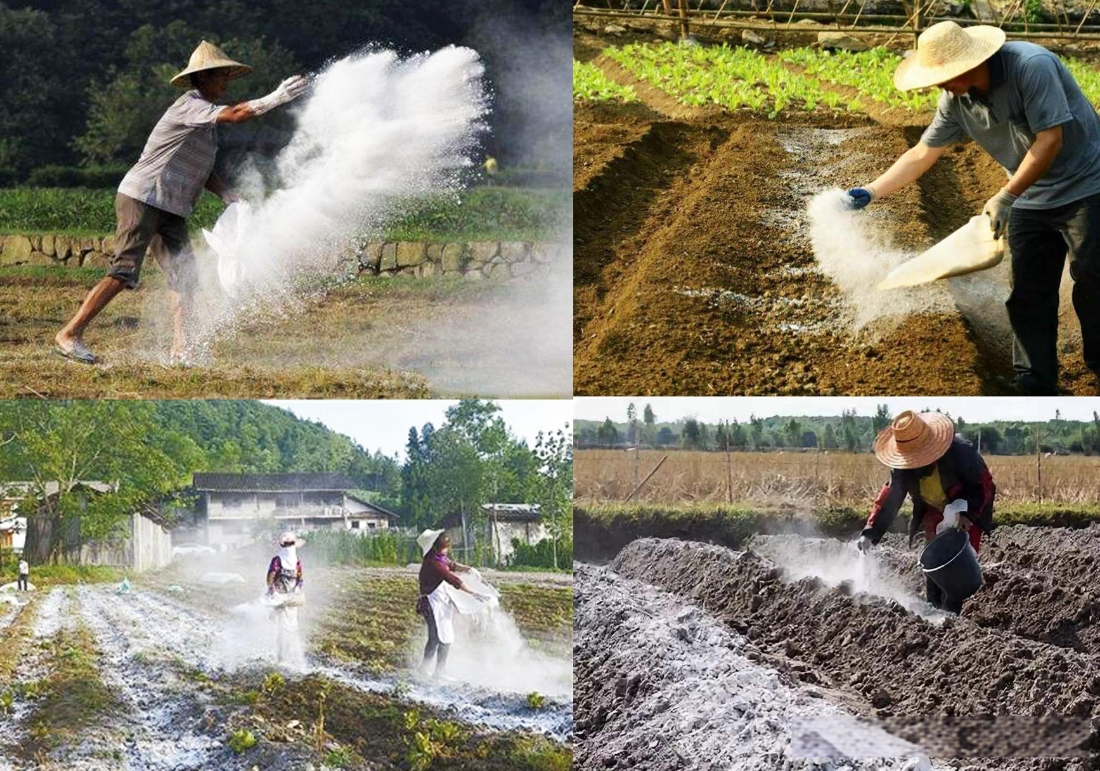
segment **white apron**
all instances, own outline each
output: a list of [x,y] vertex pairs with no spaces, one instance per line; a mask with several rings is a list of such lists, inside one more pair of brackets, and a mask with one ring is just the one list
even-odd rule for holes
[[454,628],[453,623],[454,607],[446,588],[447,584],[444,580],[436,589],[427,596],[429,607],[435,622],[439,642],[448,645],[454,643]]

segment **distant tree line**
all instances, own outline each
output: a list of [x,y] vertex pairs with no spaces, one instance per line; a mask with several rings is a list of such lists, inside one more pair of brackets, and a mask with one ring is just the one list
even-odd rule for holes
[[[574,444],[579,448],[649,447],[659,449],[686,449],[708,451],[827,450],[855,453],[870,452],[875,436],[893,420],[888,405],[878,405],[874,416],[860,417],[852,410],[842,411],[842,416],[774,416],[763,419],[752,415],[745,424],[736,420],[707,423],[692,417],[660,423],[649,404],[645,405],[642,420],[638,419],[635,404],[628,406],[625,422],[617,422],[608,417],[602,422],[579,420],[575,422]],[[1037,453],[1100,455],[1100,413],[1094,412],[1092,421],[1064,421],[1057,411],[1055,419],[1043,422],[1001,421],[970,423],[963,418],[954,418],[957,431],[979,446],[983,453],[998,455],[1026,455]]]
[[[533,107],[551,99],[569,105],[568,60],[535,41],[549,32],[569,41],[568,6],[546,0],[430,0],[426,2],[314,0],[306,3],[277,0],[250,3],[203,0],[25,0],[17,5],[0,3],[0,185],[26,182],[36,171],[44,184],[64,176],[58,171],[76,166],[115,169],[134,163],[153,124],[179,92],[166,81],[184,66],[201,38],[219,44],[229,55],[254,67],[252,76],[234,82],[226,98],[236,100],[262,95],[291,73],[318,71],[329,62],[368,46],[393,48],[406,55],[453,44],[470,45],[482,54],[495,101],[486,151],[507,164],[536,164],[564,154],[571,142],[570,123]],[[223,140],[234,146],[267,146],[285,140],[283,117],[274,114],[250,125],[224,127]]]

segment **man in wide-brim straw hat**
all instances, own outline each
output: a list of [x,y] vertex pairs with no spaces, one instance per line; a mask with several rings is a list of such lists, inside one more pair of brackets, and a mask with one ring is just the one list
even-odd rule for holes
[[[996,489],[987,466],[976,448],[962,436],[956,435],[952,419],[940,413],[916,413],[905,410],[875,437],[874,450],[877,459],[891,469],[890,480],[879,492],[858,542],[859,548],[865,552],[878,543],[890,527],[907,495],[913,500],[913,512],[909,527],[909,546],[922,530],[926,541],[934,539],[947,507],[958,513],[956,527],[967,532],[976,552],[980,547],[983,533],[993,529],[993,506]],[[926,579],[927,600],[933,605],[959,614],[962,603],[945,595],[931,579]]]
[[1012,289],[1006,304],[1014,335],[1013,356],[1017,390],[1027,395],[1057,394],[1058,365],[1056,344],[1058,323],[1059,284],[1067,254],[1074,283],[1073,303],[1081,325],[1085,364],[1100,375],[1100,119],[1063,63],[1050,51],[1029,42],[1006,42],[1003,30],[985,25],[963,28],[949,20],[931,26],[918,37],[918,48],[899,64],[893,80],[901,91],[935,86],[943,89],[933,121],[917,143],[871,184],[848,190],[853,208],[861,208],[911,183],[929,170],[949,145],[971,137],[1004,167],[1010,179],[984,206],[997,238],[1007,229],[1007,246],[1011,257]]
[[186,354],[186,323],[196,281],[195,268],[185,223],[204,187],[228,202],[237,199],[214,172],[218,123],[242,123],[298,97],[309,85],[300,75],[285,79],[276,90],[262,98],[230,106],[214,104],[225,92],[229,81],[251,73],[251,67],[229,58],[220,48],[203,40],[191,55],[188,66],[171,80],[171,84],[188,90],[172,104],[156,124],[137,163],[126,173],[116,196],[117,225],[115,251],[106,277],[94,286],[75,315],[55,336],[56,351],[67,358],[92,365],[98,361],[82,337],[89,323],[123,289],[136,287],[147,248],[160,236],[154,255],[165,271],[173,319],[172,359],[179,360]]

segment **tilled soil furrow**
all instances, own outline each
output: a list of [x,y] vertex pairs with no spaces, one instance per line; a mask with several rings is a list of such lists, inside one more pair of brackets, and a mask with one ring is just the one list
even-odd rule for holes
[[[1096,656],[1028,640],[1001,629],[983,628],[964,618],[949,617],[937,627],[894,602],[850,595],[812,578],[787,584],[779,567],[760,556],[702,544],[644,539],[628,545],[615,559],[612,566],[624,576],[652,583],[701,605],[762,648],[777,664],[804,682],[821,683],[861,699],[865,713],[886,717],[905,715],[1006,715],[1029,716],[1058,715],[1091,718],[1100,717],[1100,660]],[[1013,761],[983,768],[1081,769],[1079,761]]]
[[[792,742],[792,723],[800,718],[844,715],[845,711],[828,701],[820,688],[807,686],[760,663],[760,655],[751,644],[700,609],[642,582],[626,579],[605,568],[576,565],[575,663],[577,720],[576,768],[635,768],[650,771],[710,767],[744,771],[821,769],[821,762],[802,758]],[[903,768],[907,760],[845,760],[848,771]],[[874,734],[861,737],[865,753],[872,740],[885,738]]]
[[152,631],[135,622],[136,614],[120,612],[127,597],[112,594],[102,587],[81,587],[79,591],[80,611],[84,622],[95,634],[103,659],[103,678],[129,707],[127,714],[118,716],[121,724],[116,748],[123,756],[123,768],[150,771],[173,771],[219,767],[219,757],[224,762],[225,748],[212,734],[218,723],[209,712],[206,695],[192,683],[181,678],[177,671],[159,656]]
[[[690,149],[697,157],[691,166],[663,183],[661,195],[640,217],[617,221],[614,213],[635,193],[628,178],[615,186],[612,173],[599,177],[600,188],[581,198],[585,212],[575,230],[579,274],[584,271],[586,240],[595,238],[591,264],[600,274],[600,291],[582,285],[575,292],[574,386],[577,393],[741,393],[897,393],[901,382],[912,392],[981,393],[980,359],[962,319],[945,294],[925,310],[854,331],[844,303],[852,304],[818,269],[804,229],[806,196],[822,187],[857,185],[874,159],[893,157],[908,148],[903,128],[866,127],[840,130],[751,120],[730,120],[709,122],[710,141],[665,149],[666,157]],[[892,196],[866,216],[880,220],[897,248],[921,249],[929,244],[927,228],[914,213],[920,205],[916,188]],[[574,133],[578,146],[601,128],[595,120]],[[955,352],[951,367],[940,355],[945,346]],[[936,340],[935,347],[914,345],[913,340]],[[647,164],[658,169],[661,157],[646,157]],[[609,217],[601,199],[611,202]]]
[[[995,555],[1006,553],[1000,540],[1011,537],[1011,528],[999,530],[985,540],[982,558],[985,586],[965,603],[964,618],[980,626],[1003,630],[1028,639],[1089,653],[1100,654],[1100,595],[1089,589],[1094,583],[1092,570],[1075,577],[1053,577],[1042,570],[1016,567],[1011,559],[998,561]],[[894,600],[925,617],[937,616],[924,601],[925,581],[918,560],[923,541],[909,549],[904,536],[892,534],[867,558],[856,553],[852,544],[829,539],[804,538],[792,535],[756,536],[749,541],[751,549],[782,567],[788,581],[816,574],[832,587],[847,581],[851,589]],[[1066,558],[1071,561],[1081,556],[1067,551]],[[1088,556],[1076,560],[1085,566]]]

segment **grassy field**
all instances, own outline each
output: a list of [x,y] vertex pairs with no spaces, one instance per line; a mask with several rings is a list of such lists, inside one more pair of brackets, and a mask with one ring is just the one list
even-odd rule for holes
[[[543,240],[563,227],[562,214],[569,211],[569,191],[494,187],[479,187],[464,193],[461,199],[439,196],[418,204],[411,204],[405,214],[386,225],[383,239],[390,241],[418,241]],[[85,236],[112,234],[115,230],[114,191],[64,188],[0,188],[0,233],[62,233]],[[221,202],[211,195],[204,194],[188,223],[193,232],[213,225],[223,208]]]
[[[888,472],[871,454],[850,454],[842,452],[817,452],[733,453],[643,450],[639,452],[582,450],[575,453],[575,499],[586,505],[622,502],[666,454],[668,459],[633,499],[644,504],[712,506],[729,504],[830,509],[850,507],[865,509],[888,478]],[[1038,504],[1076,510],[1100,509],[1100,457],[1058,456],[1038,459],[1034,456],[985,456],[998,490],[998,509]]]
[[[52,352],[52,336],[73,312],[103,270],[32,267],[0,267],[0,367],[4,372],[0,398],[37,395],[54,398],[132,398],[249,397],[422,398],[434,393],[490,393],[491,385],[512,383],[515,374],[503,357],[491,358],[472,332],[454,340],[441,333],[495,312],[508,290],[498,284],[460,279],[363,276],[335,287],[299,296],[217,334],[204,351],[208,358],[189,368],[167,364],[168,340],[167,303],[160,271],[149,271],[140,290],[119,295],[89,329],[85,339],[104,362],[94,368],[69,362]],[[208,309],[201,296],[197,308]]]

